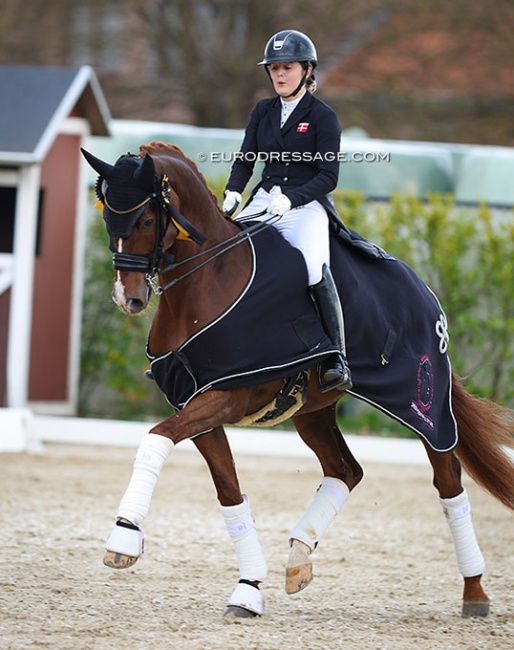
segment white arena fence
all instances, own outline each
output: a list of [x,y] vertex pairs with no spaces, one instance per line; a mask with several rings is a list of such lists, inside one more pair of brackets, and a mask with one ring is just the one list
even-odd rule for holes
[[[45,444],[87,445],[129,447],[137,448],[142,437],[154,425],[150,422],[142,422],[36,415],[28,409],[0,409],[0,452],[17,452],[44,453]],[[314,457],[312,452],[295,432],[250,428],[225,427],[234,454],[248,454],[257,456]],[[424,465],[429,463],[422,444],[416,439],[381,438],[377,436],[344,435],[352,452],[360,462],[379,462]],[[176,451],[197,451],[191,441],[185,441],[176,446]]]

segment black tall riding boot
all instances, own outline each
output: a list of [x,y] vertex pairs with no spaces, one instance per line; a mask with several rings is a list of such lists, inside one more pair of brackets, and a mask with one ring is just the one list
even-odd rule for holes
[[343,315],[341,304],[334,280],[329,267],[325,263],[323,269],[322,280],[309,288],[316,305],[324,330],[333,343],[339,349],[339,354],[330,357],[322,363],[321,381],[321,388],[323,392],[336,388],[340,390],[346,390],[352,387],[351,373],[346,358],[346,352]]

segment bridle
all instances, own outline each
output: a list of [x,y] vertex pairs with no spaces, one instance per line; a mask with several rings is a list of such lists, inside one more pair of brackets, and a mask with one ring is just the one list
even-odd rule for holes
[[[164,237],[169,226],[172,222],[178,230],[178,238],[193,241],[201,246],[207,238],[173,206],[170,199],[170,186],[168,177],[164,175],[162,179],[160,196],[155,192],[151,193],[141,202],[136,206],[124,211],[117,210],[110,206],[106,198],[106,187],[103,193],[103,201],[110,211],[119,215],[127,214],[137,209],[143,208],[146,204],[155,206],[156,212],[156,230],[153,251],[149,254],[126,253],[116,250],[115,243],[115,238],[110,232],[110,248],[113,253],[113,265],[115,270],[129,272],[141,272],[145,274],[145,279],[155,293],[158,288],[155,281],[155,276],[159,273],[162,262],[173,263],[174,256],[163,251]],[[106,225],[109,233],[109,222],[106,218]],[[135,226],[134,221],[129,237]]]
[[[185,258],[178,262],[174,262],[174,254],[163,251],[164,237],[169,226],[172,222],[179,232],[177,239],[192,241],[200,246],[205,243],[206,237],[184,216],[171,204],[168,179],[164,175],[162,185],[161,197],[156,193],[152,193],[137,207],[142,207],[147,203],[155,206],[157,223],[153,251],[149,254],[126,253],[116,250],[114,242],[115,238],[111,236],[110,248],[113,253],[113,265],[115,270],[119,271],[144,273],[146,282],[155,295],[162,295],[165,291],[226,252],[242,243],[269,226],[271,221],[277,218],[271,214],[269,220],[248,225],[242,224],[243,228],[234,235],[206,249]],[[163,285],[159,284],[156,277],[177,269],[188,263],[192,262],[204,256],[209,256],[172,280]],[[250,216],[248,219],[261,217],[265,211]]]

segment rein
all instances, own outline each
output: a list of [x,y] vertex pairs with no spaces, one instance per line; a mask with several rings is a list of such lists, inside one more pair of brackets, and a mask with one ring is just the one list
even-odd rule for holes
[[[115,270],[130,272],[141,272],[145,274],[145,280],[155,295],[162,295],[162,293],[218,257],[247,240],[269,226],[275,215],[271,215],[267,221],[257,223],[250,226],[244,226],[245,229],[205,250],[188,257],[175,263],[173,254],[166,253],[162,249],[164,234],[172,221],[179,231],[179,238],[193,241],[198,244],[203,244],[206,238],[181,214],[168,202],[164,211],[155,194],[149,198],[157,203],[157,229],[153,253],[149,255],[132,253],[125,253],[116,251],[112,242],[111,247],[113,254],[113,263]],[[156,276],[175,270],[187,263],[209,254],[209,257],[174,279],[164,285],[160,285],[156,280]],[[244,221],[264,215],[266,210],[249,216]],[[161,262],[166,262],[167,266],[161,268]],[[163,220],[163,211],[167,216]]]
[[[191,256],[179,262],[170,264],[163,269],[158,270],[160,274],[173,270],[204,255],[215,252],[210,257],[163,286],[159,286],[155,281],[155,277],[147,274],[146,279],[152,289],[156,295],[160,295],[165,291],[218,257],[247,240],[270,225],[270,221],[260,222],[247,227],[234,235],[228,239],[218,243],[204,251]],[[258,217],[263,215],[267,211],[262,211],[251,216]]]

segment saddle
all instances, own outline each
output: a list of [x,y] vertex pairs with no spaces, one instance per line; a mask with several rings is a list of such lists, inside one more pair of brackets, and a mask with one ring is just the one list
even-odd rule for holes
[[356,232],[347,227],[336,210],[332,196],[328,194],[318,201],[325,209],[329,218],[329,227],[331,234],[343,242],[353,247],[367,257],[377,259],[396,259],[376,244],[371,242]]

